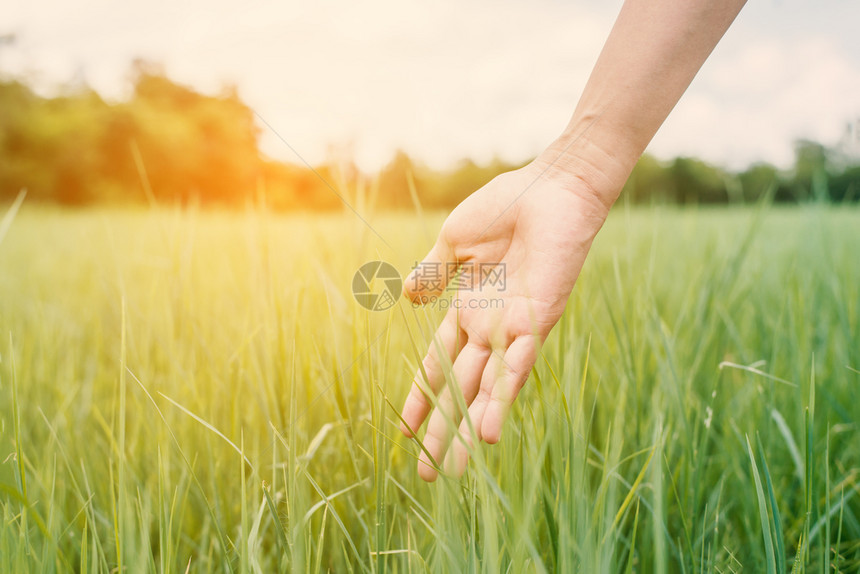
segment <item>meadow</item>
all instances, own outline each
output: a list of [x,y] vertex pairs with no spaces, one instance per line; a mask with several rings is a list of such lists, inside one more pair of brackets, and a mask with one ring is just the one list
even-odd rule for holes
[[388,260],[404,273],[427,251],[445,214],[376,214],[366,224],[352,214],[283,215],[252,207],[235,213],[188,208],[64,210],[25,203],[0,244],[0,572],[638,572],[729,573],[858,572],[860,560],[860,209],[844,206],[680,208],[616,206],[592,251],[562,320],[552,333],[496,447],[479,447],[462,480],[442,476],[432,485],[419,480],[415,468],[420,446],[399,434],[397,413],[441,312],[400,302],[387,312],[367,312],[352,299],[351,275],[366,260]]

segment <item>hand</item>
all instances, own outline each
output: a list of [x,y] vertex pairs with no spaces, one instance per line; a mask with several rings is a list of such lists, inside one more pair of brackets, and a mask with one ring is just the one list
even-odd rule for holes
[[[444,270],[449,262],[477,271],[481,264],[504,264],[505,289],[477,288],[479,277],[474,277],[474,288],[458,290],[422,362],[426,379],[419,368],[402,412],[401,429],[408,437],[421,426],[433,407],[426,393],[438,395],[438,407],[432,415],[422,444],[446,473],[460,476],[464,472],[473,438],[493,444],[499,441],[504,420],[536,361],[540,346],[561,316],[593,240],[606,217],[610,205],[580,178],[558,175],[551,163],[538,160],[521,169],[502,174],[464,200],[448,217],[432,250],[405,280],[404,293],[414,302],[425,302],[442,291],[428,291],[429,281],[421,281],[421,274],[432,268]],[[476,436],[472,436],[450,385],[446,385],[445,371],[453,364],[452,372]],[[438,473],[422,450],[417,469],[423,480],[434,481]],[[460,431],[453,437],[451,419]]]

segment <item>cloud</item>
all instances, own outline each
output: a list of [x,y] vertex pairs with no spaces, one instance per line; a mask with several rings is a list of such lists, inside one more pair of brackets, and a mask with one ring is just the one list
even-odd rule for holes
[[701,73],[653,141],[650,150],[661,156],[697,155],[738,168],[756,160],[764,160],[786,166],[792,161],[792,143],[799,138],[815,139],[826,144],[835,144],[843,132],[846,123],[860,117],[860,66],[849,59],[832,38],[820,36],[796,40],[791,38],[759,38],[735,45],[706,64]]

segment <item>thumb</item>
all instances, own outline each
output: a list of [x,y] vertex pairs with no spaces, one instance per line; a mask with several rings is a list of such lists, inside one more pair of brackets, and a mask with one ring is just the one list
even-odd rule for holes
[[444,290],[451,276],[453,276],[457,266],[453,247],[440,235],[435,244],[423,261],[417,263],[404,281],[403,292],[413,303],[427,303],[432,298],[440,295]]

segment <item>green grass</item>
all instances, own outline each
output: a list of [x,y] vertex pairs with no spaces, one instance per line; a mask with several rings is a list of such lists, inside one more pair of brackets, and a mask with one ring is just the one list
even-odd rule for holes
[[425,252],[442,216],[379,215],[370,221],[389,247],[353,215],[278,216],[254,210],[239,214],[170,211],[57,211],[24,203],[0,247],[0,572],[168,572],[664,572],[857,572],[860,560],[860,210],[830,207],[751,209],[631,209],[619,204],[597,241],[563,319],[548,341],[497,447],[479,447],[464,479],[423,484],[414,472],[420,445],[399,435],[397,411],[439,312],[416,311],[402,301],[390,312],[370,313],[355,304],[349,291],[353,271],[368,259],[387,259],[404,272]]

